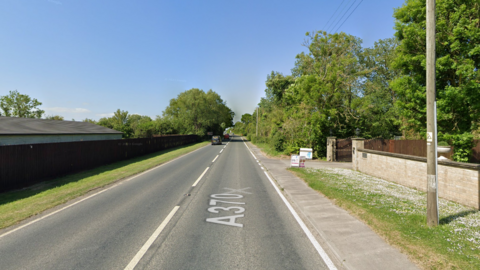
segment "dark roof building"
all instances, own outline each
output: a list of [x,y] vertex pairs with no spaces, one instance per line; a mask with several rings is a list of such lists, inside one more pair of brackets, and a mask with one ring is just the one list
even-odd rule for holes
[[8,117],[0,116],[0,145],[8,145],[29,144],[42,143],[65,142],[77,141],[104,140],[121,139],[123,133],[118,131],[94,124],[86,122],[51,120],[30,118]]

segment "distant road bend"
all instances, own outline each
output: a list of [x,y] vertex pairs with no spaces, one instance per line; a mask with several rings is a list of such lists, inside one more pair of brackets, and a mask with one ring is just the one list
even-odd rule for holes
[[273,185],[261,166],[240,137],[236,136],[221,145],[209,145],[150,171],[123,182],[73,206],[6,235],[0,236],[0,269],[333,269],[331,263],[323,260],[318,248],[312,242]]

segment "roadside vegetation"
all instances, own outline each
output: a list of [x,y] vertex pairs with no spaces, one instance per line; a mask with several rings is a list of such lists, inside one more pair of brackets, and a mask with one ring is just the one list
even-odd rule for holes
[[[267,143],[277,151],[287,154],[297,153],[300,147],[314,148],[314,157],[324,157],[326,153],[326,137],[346,138],[354,136],[357,128],[361,130],[360,136],[368,139],[381,137],[387,139],[402,135],[406,139],[424,139],[426,134],[426,72],[425,68],[426,40],[426,19],[425,0],[406,0],[404,4],[393,12],[396,33],[393,37],[377,41],[371,48],[362,47],[362,39],[346,33],[329,33],[322,31],[307,33],[304,44],[306,51],[296,55],[296,61],[290,75],[272,71],[266,78],[265,97],[258,102],[258,109],[243,115],[235,125],[235,133],[243,134],[252,142]],[[445,141],[454,146],[454,153],[452,157],[455,161],[468,162],[474,138],[480,138],[480,42],[480,3],[475,0],[441,0],[436,7],[436,47],[437,59],[436,66],[437,116],[439,141]],[[258,124],[258,138],[255,132]]]
[[173,148],[147,155],[103,166],[93,169],[62,177],[20,190],[3,193],[0,194],[0,229],[13,225],[30,217],[84,195],[95,189],[101,188],[118,181],[142,172],[209,144],[211,142],[202,142],[191,145]]
[[[225,101],[221,99],[220,95],[210,89],[208,92],[195,88],[190,89],[190,90],[180,93],[177,98],[171,99],[168,107],[163,111],[162,115],[158,115],[154,120],[148,116],[135,114],[131,114],[127,111],[118,109],[109,117],[100,118],[98,121],[86,118],[82,121],[99,125],[122,132],[124,138],[148,138],[154,135],[160,135],[181,134],[188,135],[193,134],[205,138],[208,131],[222,136],[225,129],[233,126],[233,122],[234,112],[227,106]],[[38,108],[43,104],[27,95],[22,94],[15,90],[4,96],[0,96],[0,116],[17,117],[40,118],[63,121],[65,117],[58,115],[44,115],[46,112]]]
[[280,158],[287,158],[288,156],[283,153],[285,152],[280,152],[278,151],[272,146],[269,143],[256,141],[254,144],[256,146],[264,153],[269,157]]
[[480,211],[470,208],[439,198],[440,225],[436,227],[428,227],[426,220],[426,193],[350,170],[335,168],[311,169],[296,169],[289,169],[306,181],[311,188],[319,191],[339,206],[345,209],[367,224],[390,244],[397,247],[405,253],[419,266],[424,269],[480,269]]
[[156,119],[152,120],[149,116],[143,116],[135,114],[129,114],[128,111],[117,110],[112,117],[106,118],[102,118],[97,121],[93,121],[88,119],[84,120],[119,131],[124,132],[124,138],[142,138],[154,135],[183,134],[194,134],[204,138],[208,132],[213,132],[214,134],[223,135],[223,131],[227,128],[233,126],[233,121],[234,113],[226,104],[217,93],[211,90],[207,92],[196,88],[180,93],[177,98],[170,100],[169,106],[164,110],[162,115],[157,115]]

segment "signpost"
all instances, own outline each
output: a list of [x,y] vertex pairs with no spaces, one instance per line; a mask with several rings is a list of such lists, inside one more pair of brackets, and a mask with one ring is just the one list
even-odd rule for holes
[[291,157],[291,167],[297,167],[304,168],[305,166],[305,162],[306,158],[305,156],[293,155]]
[[311,148],[300,148],[300,156],[305,156],[307,160],[308,159],[312,159],[312,155],[313,149]]
[[300,160],[300,156],[296,155],[292,155],[291,158],[291,167],[299,167]]
[[305,166],[306,157],[301,155],[300,158],[299,162],[299,166],[300,168],[304,168]]

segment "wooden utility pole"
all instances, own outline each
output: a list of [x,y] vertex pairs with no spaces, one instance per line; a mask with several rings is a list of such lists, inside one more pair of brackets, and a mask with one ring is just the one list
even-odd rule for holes
[[257,110],[256,114],[257,118],[256,125],[256,137],[258,137],[258,109],[259,109],[257,106]]
[[437,226],[439,222],[438,203],[438,188],[437,165],[437,151],[436,110],[436,66],[435,31],[435,23],[436,19],[435,12],[435,0],[427,0],[426,23],[427,30],[426,37],[426,58],[427,62],[426,75],[427,107],[427,226]]

